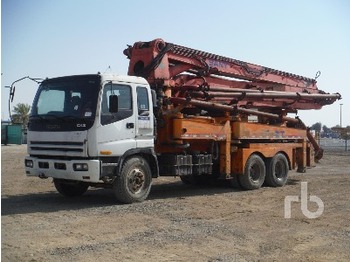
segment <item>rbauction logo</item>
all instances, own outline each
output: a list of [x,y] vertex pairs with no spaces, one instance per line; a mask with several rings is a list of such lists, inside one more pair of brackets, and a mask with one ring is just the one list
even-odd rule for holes
[[[317,218],[323,214],[324,210],[324,204],[322,200],[318,197],[314,195],[310,195],[310,199],[308,199],[308,197],[307,182],[301,182],[301,193],[300,198],[298,195],[286,196],[284,202],[284,217],[288,219],[290,219],[292,215],[291,204],[293,202],[301,202],[301,210],[304,216],[305,216],[310,219],[312,219]],[[308,209],[308,201],[313,202],[317,204],[318,208],[317,210],[313,212]]]

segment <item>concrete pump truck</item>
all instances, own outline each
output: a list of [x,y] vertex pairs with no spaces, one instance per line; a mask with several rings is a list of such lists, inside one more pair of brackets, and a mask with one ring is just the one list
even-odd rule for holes
[[179,176],[184,183],[197,183],[204,180],[223,179],[234,181],[247,190],[260,188],[263,184],[273,187],[283,186],[288,178],[288,171],[294,169],[304,173],[307,166],[314,166],[314,161],[322,157],[322,150],[301,120],[286,116],[299,110],[319,109],[341,98],[340,94],[325,93],[317,88],[316,80],[254,64],[193,49],[156,39],[149,42],[137,42],[123,51],[129,61],[128,76],[105,74],[74,75],[42,80],[34,99],[28,127],[28,155],[25,159],[26,175],[46,178],[51,177],[58,192],[66,196],[79,196],[86,192],[90,186],[112,188],[118,201],[124,203],[140,202],[146,199],[151,189],[152,179],[161,176]]

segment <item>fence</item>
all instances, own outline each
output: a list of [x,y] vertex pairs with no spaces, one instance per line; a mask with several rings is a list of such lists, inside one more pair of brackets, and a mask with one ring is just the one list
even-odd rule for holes
[[318,141],[321,147],[322,148],[326,151],[350,151],[349,146],[350,148],[350,144],[349,141],[344,139],[326,138],[320,138],[319,141]]
[[22,126],[23,125],[14,125],[2,124],[1,127],[1,144],[6,144],[4,145],[11,144],[19,144],[26,143],[26,137],[23,131]]

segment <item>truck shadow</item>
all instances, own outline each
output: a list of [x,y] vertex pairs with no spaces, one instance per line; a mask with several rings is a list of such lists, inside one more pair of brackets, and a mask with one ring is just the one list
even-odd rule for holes
[[148,198],[148,199],[153,200],[160,199],[177,198],[181,198],[194,196],[211,195],[228,193],[235,192],[239,192],[243,190],[235,188],[229,185],[228,181],[218,180],[219,181],[214,181],[209,184],[207,183],[196,185],[192,185],[184,184],[180,181],[163,183],[161,184],[153,184],[152,189]]
[[[19,214],[42,213],[87,209],[92,208],[102,208],[112,206],[114,208],[123,210],[127,206],[134,206],[132,205],[124,205],[117,202],[111,189],[90,189],[82,196],[70,198],[62,196],[54,190],[45,192],[16,195],[3,195],[1,201],[1,216],[7,216]],[[180,199],[193,196],[210,195],[227,193],[232,192],[244,192],[241,190],[230,187],[227,182],[218,182],[211,185],[202,185],[198,186],[190,185],[186,185],[179,181],[173,181],[175,182],[170,182],[152,185],[152,189],[148,198],[144,203],[163,199],[176,198]],[[133,205],[140,205],[141,203]]]

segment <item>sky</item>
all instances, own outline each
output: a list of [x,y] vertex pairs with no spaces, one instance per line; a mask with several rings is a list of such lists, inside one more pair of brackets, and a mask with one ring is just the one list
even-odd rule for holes
[[[319,110],[298,111],[298,116],[308,125],[318,122],[330,127],[340,124],[340,108],[342,103],[342,126],[350,126],[350,0],[304,0],[286,1],[276,0],[252,1],[224,0],[218,1],[200,0],[150,0],[146,1],[134,0],[1,0],[1,119],[8,119],[8,87],[14,81],[25,76],[46,78],[68,75],[103,72],[107,71],[119,74],[127,74],[128,61],[123,54],[126,45],[139,41],[149,41],[159,37],[169,42],[301,75],[314,78],[317,71],[321,71],[321,75],[317,80],[318,89],[331,93],[339,92],[343,99]],[[31,104],[38,85],[28,79],[16,84],[16,92],[12,107],[18,103]]]

